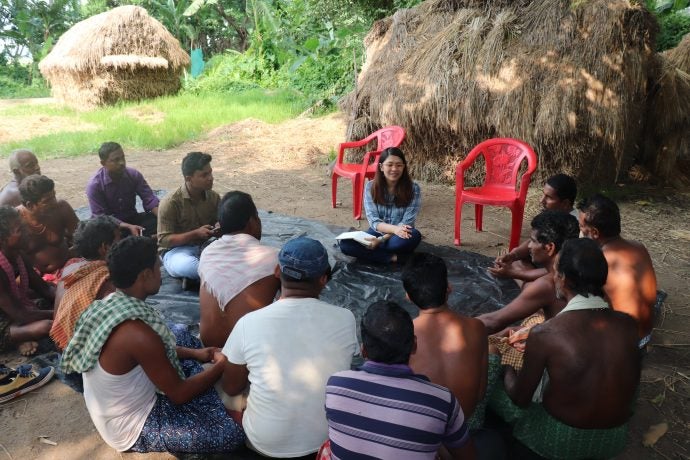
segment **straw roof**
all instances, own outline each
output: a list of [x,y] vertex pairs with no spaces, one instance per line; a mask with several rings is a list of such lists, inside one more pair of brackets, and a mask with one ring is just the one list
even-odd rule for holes
[[[377,128],[395,123],[406,128],[408,136],[403,149],[410,155],[410,169],[417,179],[454,182],[455,166],[475,144],[492,137],[514,137],[530,143],[540,157],[539,172],[542,178],[556,172],[567,172],[587,181],[606,182],[623,179],[629,167],[640,155],[642,121],[653,117],[648,99],[650,81],[658,80],[661,66],[654,50],[656,19],[641,5],[624,0],[594,0],[583,2],[564,0],[428,0],[414,8],[401,10],[375,24],[365,40],[366,58],[355,89],[341,104],[351,114],[347,138],[362,138]],[[676,103],[683,114],[690,110],[690,93],[676,91],[686,83],[676,80],[677,86],[667,88],[668,97],[681,97]],[[667,126],[659,122],[655,129],[663,130]],[[650,155],[652,165],[657,155]]]
[[148,15],[147,11],[141,7],[129,5],[116,8],[89,18],[76,24],[61,36],[54,48],[38,65],[42,73],[50,83],[55,97],[73,105],[83,107],[115,102],[121,99],[138,99],[176,92],[180,86],[179,77],[185,66],[190,65],[189,55],[181,48],[179,43],[160,22]]

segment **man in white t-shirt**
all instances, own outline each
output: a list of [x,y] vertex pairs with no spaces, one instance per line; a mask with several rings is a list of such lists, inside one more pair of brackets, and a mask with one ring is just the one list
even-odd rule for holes
[[230,395],[239,395],[251,383],[246,409],[241,418],[248,440],[249,447],[266,456],[282,458],[300,457],[316,452],[329,435],[325,412],[325,383],[333,373],[349,369],[353,355],[358,353],[355,319],[350,311],[318,300],[318,296],[330,278],[330,267],[326,250],[318,241],[303,236],[287,242],[278,254],[279,268],[275,271],[281,280],[281,298],[273,304],[247,314],[237,322],[222,352],[228,357],[222,380],[223,391]]

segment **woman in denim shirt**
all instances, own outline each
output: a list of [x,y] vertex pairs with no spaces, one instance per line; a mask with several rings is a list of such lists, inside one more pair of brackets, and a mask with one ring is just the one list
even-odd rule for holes
[[407,163],[401,150],[393,147],[383,150],[379,158],[375,179],[366,184],[364,195],[364,208],[370,228],[366,232],[372,235],[372,245],[368,248],[353,240],[340,240],[340,248],[343,253],[364,260],[377,263],[403,262],[405,255],[413,252],[421,240],[421,233],[414,227],[421,203],[421,192],[419,186],[411,179],[407,169]]

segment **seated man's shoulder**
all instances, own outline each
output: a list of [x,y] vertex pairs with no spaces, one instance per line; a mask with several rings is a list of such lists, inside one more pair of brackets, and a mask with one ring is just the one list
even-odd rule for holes
[[0,191],[0,205],[7,206],[19,206],[21,203],[21,198],[20,193],[17,187],[16,182],[13,181],[6,184]]
[[210,200],[219,202],[221,198],[219,194],[214,190],[208,190],[207,192],[207,196]]
[[449,309],[439,312],[435,322],[438,327],[445,330],[465,337],[466,339],[481,336],[486,336],[486,329],[483,322],[476,318],[470,317]]
[[183,196],[183,192],[182,188],[184,185],[179,187],[172,192],[167,194],[160,199],[160,209],[164,209],[166,207],[171,205],[171,203],[176,202],[181,200]]
[[629,331],[637,335],[637,321],[630,315],[621,311],[609,310],[603,315],[604,323],[613,329],[617,329],[624,333]]
[[132,177],[136,177],[137,178],[142,177],[143,179],[143,174],[138,170],[132,167],[128,166],[126,166],[126,173]]

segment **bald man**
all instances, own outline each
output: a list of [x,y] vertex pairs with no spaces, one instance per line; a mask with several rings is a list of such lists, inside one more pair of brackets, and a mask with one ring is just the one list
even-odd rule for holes
[[0,206],[5,205],[15,207],[21,205],[21,198],[18,185],[25,177],[36,174],[40,175],[41,173],[37,158],[31,151],[22,149],[11,152],[9,159],[10,170],[15,178],[5,185],[0,191]]

